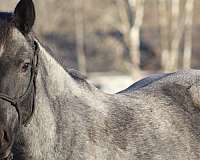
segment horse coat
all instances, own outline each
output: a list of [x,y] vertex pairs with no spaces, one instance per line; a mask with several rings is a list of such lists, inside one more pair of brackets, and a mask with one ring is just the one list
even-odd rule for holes
[[40,67],[37,81],[36,110],[30,125],[21,131],[14,147],[17,159],[48,159],[53,160],[57,159],[82,160],[121,160],[150,159],[154,160],[189,159],[199,159],[199,116],[199,80],[200,72],[195,70],[183,71],[174,73],[132,92],[124,92],[120,94],[106,94],[100,91],[93,86],[87,83],[87,81],[78,77],[73,77],[67,72],[48,54],[44,48],[40,45]]
[[[20,50],[23,54],[30,56],[27,52],[33,53],[27,40],[33,40],[37,44],[39,61],[38,66],[38,73],[35,85],[36,85],[35,110],[32,116],[32,119],[27,127],[22,126],[17,128],[16,135],[11,149],[15,160],[189,160],[200,160],[200,109],[200,71],[196,70],[181,71],[166,75],[159,75],[144,79],[131,87],[117,94],[106,94],[96,88],[87,82],[83,76],[63,69],[59,63],[51,56],[39,41],[34,37],[30,31],[34,21],[34,8],[31,0],[21,0],[17,6],[14,13],[15,22],[11,32],[7,29],[7,25],[1,25],[7,18],[12,20],[13,14],[0,13],[0,70],[1,74],[0,81],[1,93],[4,88],[4,84],[9,85],[16,77],[8,82],[3,79],[12,77],[9,73],[17,66],[8,62],[14,62],[18,57],[16,51],[23,47],[24,52]],[[11,105],[6,102],[1,98],[0,103],[0,115],[6,117],[5,119],[0,118],[0,129],[4,131],[1,125],[10,118],[15,120],[19,116]],[[24,76],[30,64],[26,64],[21,67],[22,73],[13,73],[27,80],[27,76]],[[8,140],[5,134],[0,133],[2,135],[0,139],[5,141]],[[8,31],[7,42],[3,38]],[[11,114],[1,113],[9,109]],[[2,65],[7,63],[7,69]]]

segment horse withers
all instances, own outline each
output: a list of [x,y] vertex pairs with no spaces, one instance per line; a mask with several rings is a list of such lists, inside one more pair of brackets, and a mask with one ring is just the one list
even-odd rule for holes
[[14,13],[8,13],[0,12],[0,159],[33,160],[173,160],[200,160],[200,112],[199,108],[200,104],[200,90],[199,85],[200,71],[193,70],[187,71],[180,71],[176,73],[166,75],[162,74],[147,78],[138,82],[127,89],[117,94],[106,94],[97,89],[86,81],[84,77],[76,73],[63,69],[59,63],[51,56],[35,36],[32,30],[35,19],[35,10],[32,0],[21,0],[16,7]]

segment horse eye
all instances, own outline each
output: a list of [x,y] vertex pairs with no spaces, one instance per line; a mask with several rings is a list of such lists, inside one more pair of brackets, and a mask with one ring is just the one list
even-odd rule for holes
[[21,70],[23,71],[21,72],[26,72],[29,68],[30,67],[30,63],[24,63],[22,66]]

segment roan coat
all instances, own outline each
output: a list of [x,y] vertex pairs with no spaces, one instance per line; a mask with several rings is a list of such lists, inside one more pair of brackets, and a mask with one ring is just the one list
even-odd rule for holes
[[[13,27],[9,43],[10,48],[14,47],[13,43],[24,47],[29,45],[24,35],[31,37],[38,44],[39,68],[36,83],[35,112],[30,123],[27,127],[18,127],[16,132],[12,131],[11,134],[15,134],[12,150],[15,160],[200,160],[200,71],[196,70],[180,71],[175,73],[156,75],[138,82],[131,87],[117,94],[107,94],[100,91],[86,81],[83,76],[73,71],[71,72],[64,69],[61,66],[47,51],[39,41],[34,37],[30,31],[32,27],[30,19],[33,11],[26,8],[33,8],[33,4],[31,0],[21,0],[15,10],[16,15],[23,7],[25,18],[20,22],[20,26]],[[0,24],[7,23],[13,14],[0,13]],[[5,52],[4,47],[0,51],[0,59],[4,60],[5,55],[10,54],[14,56],[15,52]],[[2,109],[6,102],[0,100],[0,117],[6,112],[2,112],[7,108]],[[11,114],[17,119],[17,115],[15,110],[11,106],[7,104]],[[0,79],[0,85],[5,76],[1,74]],[[24,23],[30,28],[23,28]],[[7,25],[0,25],[1,30]],[[17,124],[16,119],[12,125]],[[0,37],[0,42],[4,41]],[[8,64],[7,69],[11,68]],[[5,72],[6,75],[11,72]],[[1,46],[5,46],[2,42]],[[0,123],[4,123],[0,119]]]

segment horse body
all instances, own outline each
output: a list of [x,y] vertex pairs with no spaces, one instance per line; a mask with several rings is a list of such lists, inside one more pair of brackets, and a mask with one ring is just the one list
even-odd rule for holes
[[[36,38],[30,33],[34,20],[34,7],[31,0],[21,0],[17,6],[14,13],[14,20],[12,14],[0,14],[0,47],[2,47],[0,55],[0,91],[8,96],[7,97],[0,95],[0,159],[11,159],[10,152],[12,152],[15,160],[129,160],[170,160],[174,159],[179,160],[200,160],[200,112],[199,108],[200,104],[200,71],[192,70],[179,72],[167,75],[159,75],[145,79],[135,84],[130,88],[118,94],[107,94],[100,91],[86,81],[83,77],[64,70],[59,63],[55,61]],[[27,90],[27,97],[21,99],[23,103],[12,103],[14,99],[10,96],[22,95]],[[1,25],[2,20],[7,19],[7,17],[11,18],[11,31],[7,29],[7,25]],[[23,126],[27,119],[33,118],[27,127]],[[34,59],[39,59],[37,67]],[[9,31],[8,37],[3,35]],[[28,83],[35,78],[34,83]]]
[[[62,160],[127,160],[151,159],[153,160],[190,159],[199,159],[199,151],[200,147],[198,139],[199,127],[199,110],[192,105],[193,94],[190,90],[192,85],[198,83],[199,71],[192,71],[175,73],[159,81],[137,91],[114,95],[102,93],[83,79],[78,79],[69,75],[40,45],[40,67],[37,82],[36,112],[29,126],[23,129],[20,133],[16,143],[14,154],[18,160],[41,160],[46,159],[53,160],[57,159]],[[194,129],[193,125],[197,126]]]
[[[105,120],[108,115],[109,104],[108,104],[110,95],[106,95],[97,90],[94,86],[90,85],[83,79],[75,80],[76,77],[72,77],[40,46],[41,53],[39,53],[40,57],[41,66],[39,70],[37,81],[37,88],[36,105],[37,107],[33,118],[30,125],[22,130],[19,134],[19,138],[21,136],[16,143],[16,148],[14,145],[16,159],[61,159],[91,159],[96,159],[108,159],[104,152],[110,155],[111,158],[114,152],[110,152],[111,148],[106,149],[107,145]],[[96,149],[99,155],[94,156],[94,152]],[[23,145],[26,144],[25,146],[20,146],[21,141]],[[101,152],[100,148],[104,149]],[[105,139],[100,139],[105,137]],[[26,150],[21,150],[23,148]],[[110,159],[115,159],[114,157]],[[103,141],[103,143],[99,140]]]

